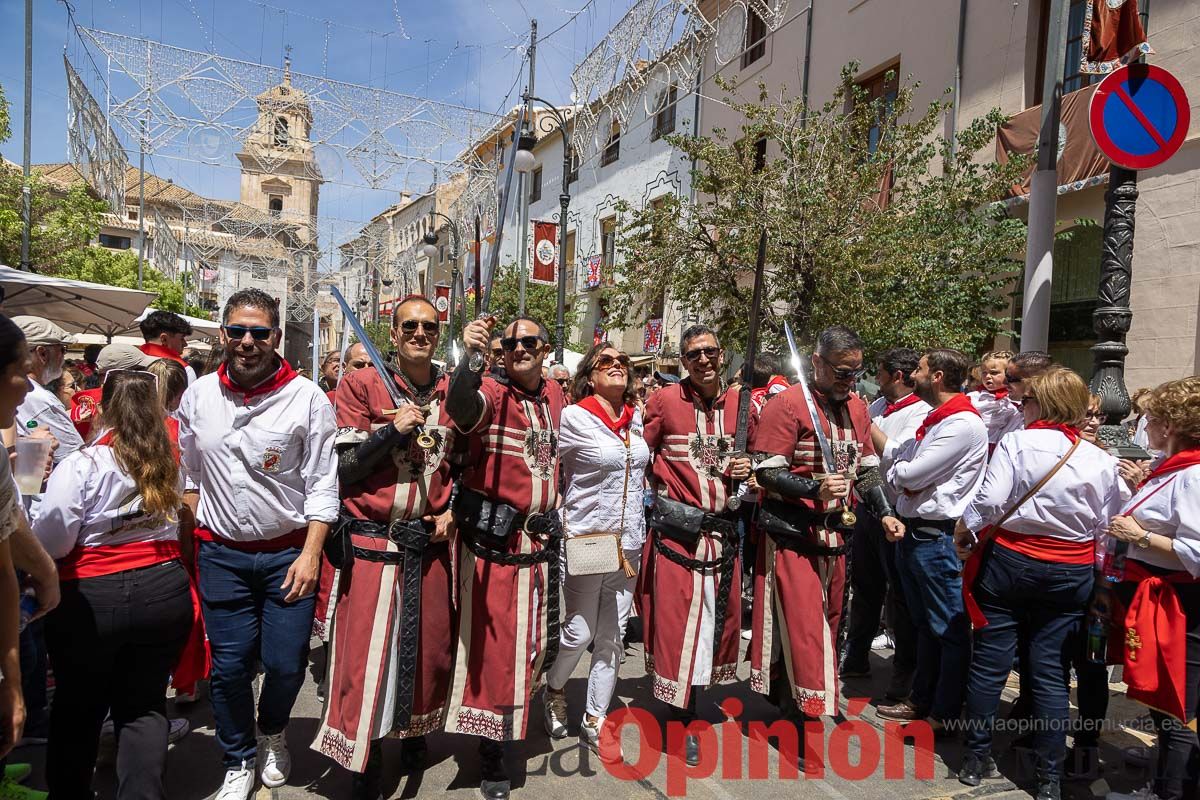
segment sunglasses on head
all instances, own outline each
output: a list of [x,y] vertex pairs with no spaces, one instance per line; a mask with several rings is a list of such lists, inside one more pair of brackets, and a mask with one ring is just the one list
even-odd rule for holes
[[154,373],[147,370],[135,369],[109,369],[104,373],[103,386],[107,387],[108,383],[117,375],[122,375],[153,382],[157,388],[158,376]]
[[721,351],[719,347],[703,347],[687,351],[683,356],[690,361],[697,361],[703,356],[711,360],[715,360]]
[[406,334],[414,334],[420,327],[426,335],[433,335],[439,333],[440,327],[438,322],[432,321],[410,320],[399,322],[400,329]]
[[239,341],[243,339],[248,332],[255,341],[265,341],[270,338],[274,329],[270,327],[252,326],[252,327],[236,325],[223,325],[222,328],[228,338],[235,341]]
[[511,352],[515,351],[519,343],[526,351],[532,352],[538,349],[542,342],[540,336],[530,335],[519,337],[506,337],[501,340],[501,346],[504,351]]
[[605,370],[619,364],[626,372],[630,366],[630,360],[628,356],[624,354],[613,356],[604,353],[596,358],[593,365],[593,370]]

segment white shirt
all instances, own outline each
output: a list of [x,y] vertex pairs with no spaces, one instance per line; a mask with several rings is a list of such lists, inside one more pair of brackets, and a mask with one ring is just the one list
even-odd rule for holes
[[[882,395],[870,404],[869,411],[873,423],[892,441],[903,443],[913,438],[918,427],[932,409],[926,401],[920,400],[894,412],[886,417],[883,414],[890,402]],[[897,494],[886,481],[883,488],[889,500],[894,506],[897,500]]]
[[324,393],[311,381],[295,378],[276,390],[244,401],[243,396],[224,389],[216,372],[203,376],[186,390],[178,410],[180,458],[190,488],[199,488],[198,523],[225,538],[244,541],[273,539],[304,527],[309,520],[335,522],[339,506],[336,457],[333,446],[336,429],[332,407]]
[[[1073,541],[1092,541],[1097,530],[1119,511],[1123,501],[1117,460],[1095,445],[1082,440],[1075,452],[1054,477],[1005,521],[1003,528],[1016,533],[1055,537]],[[1019,430],[1003,437],[993,453],[983,485],[963,514],[963,522],[974,533],[997,521],[1054,467],[1071,446],[1070,440],[1058,430]]]
[[[642,413],[635,410],[630,429],[630,446],[627,452],[624,442],[588,410],[573,405],[565,407],[561,413],[559,433],[560,468],[565,488],[563,511],[565,534],[571,536],[589,533],[622,531],[622,547],[626,550],[640,550],[645,540],[644,504],[644,475],[649,462],[649,449],[644,439]],[[625,495],[625,471],[627,455],[629,460],[628,491]],[[624,505],[624,525],[622,529],[622,509]]]
[[[1191,576],[1200,578],[1200,464],[1157,477],[1145,485],[1122,509],[1135,508],[1131,516],[1143,529],[1172,539],[1173,550]],[[1127,549],[1128,557],[1152,565],[1172,570],[1178,568],[1153,551],[1132,545]]]
[[982,420],[973,413],[955,413],[934,425],[920,442],[913,438],[902,444],[889,438],[880,463],[887,483],[896,494],[896,510],[900,516],[930,520],[957,520],[983,480],[987,459],[987,430]]
[[967,393],[987,426],[989,443],[995,445],[1007,433],[1024,428],[1024,419],[1020,406],[1012,401],[1008,396],[998,398],[990,392],[982,389]]
[[31,421],[48,428],[59,442],[53,457],[55,465],[60,463],[67,457],[84,446],[84,441],[71,421],[67,410],[55,395],[30,378],[30,390],[16,412],[18,435],[27,436],[32,430],[27,426]]
[[78,546],[116,545],[152,541],[173,541],[178,539],[179,520],[147,515],[142,512],[142,499],[133,480],[118,465],[110,446],[94,445],[77,451],[60,463],[52,472],[33,521],[33,531],[52,558],[61,559]]

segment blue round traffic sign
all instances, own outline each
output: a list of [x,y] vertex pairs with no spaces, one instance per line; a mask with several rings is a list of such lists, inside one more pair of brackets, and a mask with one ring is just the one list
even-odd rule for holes
[[1186,137],[1190,122],[1190,111],[1186,95],[1178,80],[1170,73],[1159,67],[1142,64],[1131,64],[1117,70],[1102,80],[1091,98],[1089,110],[1090,129],[1098,148],[1116,165],[1130,169],[1146,169],[1163,163],[1177,151]]

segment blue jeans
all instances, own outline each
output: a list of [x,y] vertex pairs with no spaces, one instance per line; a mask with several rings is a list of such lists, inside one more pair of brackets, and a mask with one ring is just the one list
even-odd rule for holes
[[1038,779],[1051,780],[1059,778],[1065,753],[1065,737],[1069,722],[1066,665],[1070,660],[1066,647],[1080,644],[1077,636],[1093,586],[1092,564],[1071,565],[1042,561],[993,544],[976,582],[974,595],[989,624],[975,633],[975,661],[968,680],[966,748],[982,758],[990,753],[993,723],[1018,644],[1018,628],[1026,635],[1028,674],[1022,674],[1022,682],[1029,681],[1033,699],[1034,751]]
[[276,734],[284,729],[304,680],[315,600],[314,594],[288,604],[281,589],[288,570],[301,551],[293,547],[279,552],[249,553],[211,542],[201,542],[198,562],[200,591],[204,618],[212,653],[210,696],[218,744],[224,752],[224,763],[228,768],[256,758],[255,714],[252,685],[260,659],[265,673],[257,711],[258,727],[264,734]]
[[911,620],[917,631],[916,665],[912,685],[911,702],[919,709],[928,709],[929,716],[936,720],[952,720],[960,717],[971,653],[969,624],[962,596],[961,565],[949,534],[921,520],[905,519],[907,531],[897,550],[897,567]]

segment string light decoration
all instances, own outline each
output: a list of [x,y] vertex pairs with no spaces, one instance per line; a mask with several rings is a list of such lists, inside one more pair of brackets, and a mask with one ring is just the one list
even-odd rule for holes
[[79,75],[68,60],[64,58],[67,78],[67,110],[68,152],[70,160],[79,173],[116,214],[123,215],[125,211],[126,175],[129,166],[123,146],[108,123],[104,113]]

